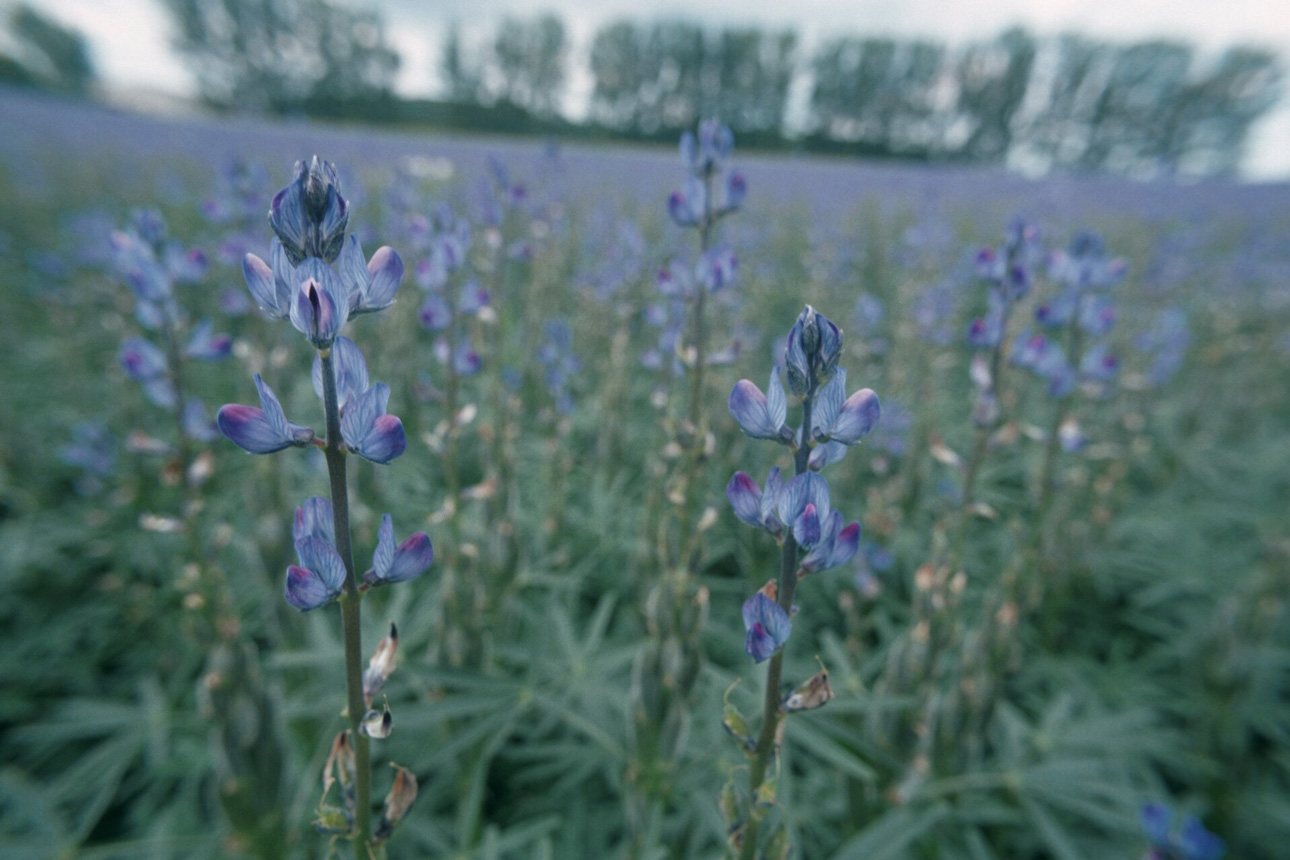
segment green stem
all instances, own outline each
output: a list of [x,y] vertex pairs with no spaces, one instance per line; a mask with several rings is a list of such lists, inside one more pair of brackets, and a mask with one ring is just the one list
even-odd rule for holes
[[371,842],[371,771],[369,738],[359,730],[366,709],[363,693],[361,665],[361,600],[354,565],[350,531],[345,453],[341,446],[340,417],[333,362],[330,348],[319,351],[322,367],[327,440],[324,451],[328,470],[337,550],[345,564],[346,576],[341,598],[347,692],[347,712],[356,759],[356,798],[354,843],[358,857],[365,858]]
[[[775,740],[782,717],[779,694],[784,650],[780,648],[772,657],[768,666],[763,705],[763,719],[750,766],[748,811],[739,860],[755,860],[760,819],[754,815],[757,793],[764,781],[767,769],[773,756]],[[793,595],[797,581],[798,546],[791,530],[791,524],[787,524],[781,555],[781,564],[778,585],[778,603],[785,612],[791,614]],[[795,453],[795,475],[800,475],[809,470],[810,440],[815,386],[813,385],[803,404],[802,443]]]

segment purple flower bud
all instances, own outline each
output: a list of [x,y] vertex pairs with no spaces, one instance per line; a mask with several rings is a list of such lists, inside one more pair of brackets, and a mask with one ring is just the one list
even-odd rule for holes
[[427,296],[419,312],[419,317],[422,327],[432,332],[445,330],[451,321],[451,310],[444,298],[437,293],[432,293]]
[[338,191],[334,165],[322,161],[315,155],[307,166],[302,160],[296,163],[296,175],[291,184],[279,191],[272,201],[269,218],[271,227],[280,239],[293,265],[298,265],[307,258],[319,258],[328,263],[336,260],[343,246],[348,218],[348,204]]
[[341,417],[341,434],[349,450],[373,462],[385,464],[405,452],[406,440],[401,420],[395,416],[386,414],[390,391],[385,383],[376,383],[362,394],[351,398]]
[[745,648],[746,653],[759,663],[769,658],[787,641],[791,633],[791,622],[786,611],[759,590],[743,604],[742,613],[747,633]]
[[314,437],[313,429],[288,422],[279,402],[271,388],[256,374],[254,378],[262,408],[258,408],[237,404],[229,404],[221,407],[217,415],[217,424],[222,433],[241,448],[253,454],[268,454],[293,446],[306,446]]
[[696,267],[696,279],[710,292],[717,292],[733,283],[738,269],[738,260],[734,254],[729,248],[719,247],[710,250],[702,255]]
[[121,366],[129,378],[143,385],[164,376],[167,371],[165,355],[159,348],[144,338],[134,337],[124,340],[117,355]]
[[429,568],[433,560],[433,549],[429,537],[423,532],[416,532],[396,547],[391,517],[388,513],[383,515],[378,540],[378,544],[374,552],[372,568],[364,574],[364,581],[373,586],[406,581],[418,577]]
[[747,182],[745,176],[739,171],[731,171],[727,177],[724,205],[722,212],[727,213],[738,209],[745,200],[747,192]]

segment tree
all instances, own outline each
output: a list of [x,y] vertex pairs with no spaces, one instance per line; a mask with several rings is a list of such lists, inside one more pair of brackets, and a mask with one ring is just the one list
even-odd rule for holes
[[14,73],[16,77],[54,88],[82,94],[95,76],[85,39],[80,33],[63,26],[25,4],[20,4],[12,9],[10,16],[10,28],[18,47],[18,55],[14,60],[19,69]]
[[386,44],[382,20],[373,12],[332,5],[326,0],[165,0],[178,26],[177,48],[189,59],[203,98],[212,105],[242,109],[284,111],[310,105],[354,104],[387,99],[400,61],[396,52]]
[[529,19],[505,18],[500,25],[493,44],[494,73],[488,87],[493,97],[523,107],[540,116],[551,116],[557,113],[565,77],[566,37],[563,22],[551,13]]

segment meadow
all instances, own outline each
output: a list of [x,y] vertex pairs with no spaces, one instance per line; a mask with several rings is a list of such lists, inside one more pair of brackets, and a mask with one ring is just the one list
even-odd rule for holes
[[[338,606],[300,611],[283,597],[287,568],[304,569],[296,510],[329,490],[328,452],[307,441],[267,457],[245,454],[213,422],[221,404],[257,404],[257,373],[293,420],[325,434],[305,326],[260,312],[243,272],[247,252],[270,260],[270,201],[314,154],[336,165],[350,230],[368,254],[389,244],[405,267],[394,304],[345,325],[403,427],[401,456],[351,443],[348,512],[360,577],[389,511],[397,541],[423,531],[434,545],[429,570],[362,595],[362,660],[397,622],[397,666],[370,705],[393,714],[393,731],[372,727],[372,819],[393,817],[388,858],[796,857],[817,860],[1277,859],[1290,832],[1290,186],[1022,177],[991,171],[716,151],[703,169],[669,149],[560,146],[557,142],[420,136],[248,118],[153,120],[90,105],[0,89],[0,336],[7,345],[0,368],[0,853],[7,858],[353,857],[340,790],[323,782],[346,703],[346,642]],[[773,390],[785,384],[796,416],[791,332],[807,305],[839,326],[846,392],[872,388],[882,411],[871,432],[782,435]],[[827,476],[826,502],[860,527],[856,545],[798,509],[768,519],[746,493],[770,495],[770,468]],[[835,554],[790,590],[791,636],[753,599],[790,551],[837,538]],[[419,787],[408,811],[380,806],[396,777]],[[747,378],[772,405],[731,394]]]

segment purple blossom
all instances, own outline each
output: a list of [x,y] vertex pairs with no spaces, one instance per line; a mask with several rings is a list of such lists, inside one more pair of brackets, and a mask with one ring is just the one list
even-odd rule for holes
[[428,535],[423,532],[416,532],[396,547],[391,515],[387,513],[383,515],[378,537],[378,543],[373,555],[372,568],[364,574],[363,579],[370,587],[411,580],[423,574],[433,562],[433,549]]
[[311,257],[302,262],[294,271],[295,289],[289,309],[289,317],[294,327],[308,338],[317,349],[327,349],[347,320],[350,304],[344,282],[331,267],[319,258]]
[[750,476],[741,471],[735,473],[728,484],[726,494],[738,519],[757,528],[763,529],[778,537],[786,527],[778,514],[783,487],[779,466],[770,469],[763,491]]
[[391,390],[385,383],[376,383],[361,394],[351,398],[341,416],[340,426],[342,438],[349,450],[373,462],[387,464],[406,451],[406,439],[401,420],[396,416],[385,414]]
[[214,334],[212,321],[208,318],[200,320],[192,331],[184,353],[187,357],[195,359],[212,361],[224,359],[232,352],[232,338],[226,334]]
[[839,368],[833,377],[819,392],[812,423],[812,436],[819,442],[837,442],[847,446],[854,444],[867,435],[876,427],[881,416],[881,407],[877,396],[870,388],[860,389],[845,399],[846,372],[844,368]]
[[766,660],[785,644],[791,633],[791,622],[786,611],[762,592],[758,591],[743,604],[742,613],[747,633],[745,644],[745,652],[759,663]]
[[731,414],[744,432],[754,438],[775,440],[785,443],[791,441],[792,434],[785,425],[787,401],[779,373],[779,367],[774,367],[771,373],[766,395],[754,383],[746,379],[737,382],[729,397],[728,406]]
[[260,408],[236,404],[224,405],[217,413],[217,423],[220,431],[238,446],[252,454],[269,454],[293,446],[301,447],[309,444],[314,438],[314,431],[310,428],[288,422],[279,401],[270,387],[256,374],[254,378],[261,404]]

